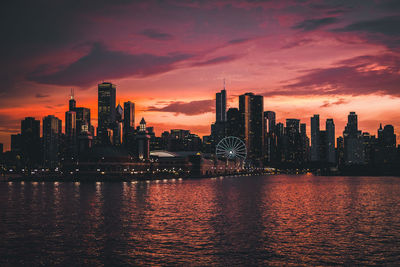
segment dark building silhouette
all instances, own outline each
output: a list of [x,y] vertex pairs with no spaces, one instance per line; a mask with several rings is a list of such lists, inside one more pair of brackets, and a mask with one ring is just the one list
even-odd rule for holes
[[74,111],[67,111],[65,114],[65,134],[66,148],[67,156],[71,156],[72,157],[76,155],[77,151],[77,143],[76,118],[76,112]]
[[21,152],[22,149],[20,148],[22,147],[21,134],[12,134],[11,137],[11,151],[14,152],[18,153]]
[[267,163],[276,162],[277,144],[277,136],[275,131],[276,125],[276,117],[275,112],[271,111],[268,111],[264,112],[263,122],[264,148],[264,163]]
[[88,108],[82,107],[78,107],[73,110],[76,112],[76,129],[78,137],[82,132],[82,131],[86,131],[86,126],[92,134],[93,136],[94,132],[93,127],[92,128],[91,121],[91,116],[90,109]]
[[218,93],[216,93],[216,122],[225,122],[226,120],[226,96],[225,83],[224,85],[224,89],[222,90]]
[[226,107],[226,96],[225,83],[224,85],[224,89],[222,90],[218,93],[216,93],[216,121],[211,126],[211,132],[213,148],[218,144],[218,142],[226,136],[226,122],[227,118]]
[[241,132],[243,127],[240,113],[238,109],[236,108],[229,108],[227,112],[226,132],[227,137],[228,136],[232,136],[239,137],[243,134]]
[[59,163],[60,144],[61,138],[61,128],[62,122],[56,116],[50,115],[43,118],[43,162],[45,167],[52,168],[58,167]]
[[300,131],[300,120],[296,119],[286,119],[285,137],[284,148],[284,157],[286,163],[299,164],[304,162],[304,156],[303,145],[301,136]]
[[128,142],[127,140],[129,135],[132,135],[135,128],[135,104],[132,102],[128,101],[124,103],[123,132],[123,143]]
[[102,144],[109,144],[112,140],[111,138],[113,134],[110,130],[112,131],[113,126],[116,119],[116,86],[111,83],[104,82],[98,85],[98,126],[97,130],[98,142]]
[[150,156],[150,137],[147,132],[146,123],[143,117],[140,122],[139,127],[138,133],[136,136],[136,149],[135,153],[137,158],[141,160],[148,160]]
[[69,103],[69,111],[74,111],[76,107],[76,102],[74,98],[74,93],[73,89],[71,89],[71,93]]
[[327,150],[327,154],[326,161],[331,164],[332,164],[336,163],[336,159],[335,142],[335,125],[333,119],[327,119],[326,122],[326,139],[327,145],[326,143]]
[[41,163],[41,150],[40,127],[40,121],[32,117],[27,117],[21,121],[21,130],[20,147],[23,159],[25,163],[26,167],[35,167]]
[[274,111],[265,111],[264,114],[265,130],[267,133],[271,133],[275,131],[276,117],[276,115]]
[[113,124],[113,144],[119,146],[122,144],[123,136],[123,127],[124,111],[120,104],[117,105],[115,115],[116,113],[115,121]]
[[310,153],[310,141],[308,135],[307,137],[306,128],[306,123],[301,123],[300,126],[300,135],[302,144],[302,148],[303,160],[304,162],[308,162],[309,161],[311,156]]
[[248,158],[252,160],[257,160],[262,159],[263,153],[263,96],[259,95],[255,95],[252,93],[247,93],[239,96],[239,110],[241,117],[243,127],[241,136],[244,141],[245,142],[248,154]]
[[320,142],[319,138],[320,128],[320,122],[319,115],[315,113],[313,117],[311,117],[311,161],[315,162],[320,161],[319,150]]
[[364,152],[363,141],[361,133],[358,129],[358,121],[357,116],[355,112],[351,112],[348,116],[348,122],[343,133],[344,145],[344,160],[345,164],[351,165],[358,164],[364,164]]

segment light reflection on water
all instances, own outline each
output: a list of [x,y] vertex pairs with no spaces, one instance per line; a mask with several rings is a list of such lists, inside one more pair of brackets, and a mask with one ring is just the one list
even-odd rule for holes
[[285,264],[304,265],[350,265],[361,264],[395,265],[400,263],[400,178],[390,177],[326,177],[281,175],[258,177],[227,177],[223,179],[176,180],[110,183],[103,182],[93,183],[0,183],[0,266],[31,265],[125,265],[165,265],[169,264],[186,265],[281,265]]

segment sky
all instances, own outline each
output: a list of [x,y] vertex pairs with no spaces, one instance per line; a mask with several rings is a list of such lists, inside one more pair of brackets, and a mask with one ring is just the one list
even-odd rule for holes
[[10,1],[2,6],[0,20],[2,39],[0,43],[1,64],[0,77],[2,84],[0,91],[0,140],[8,150],[10,146],[10,135],[20,131],[20,121],[29,115],[41,120],[46,115],[55,115],[64,121],[71,87],[75,90],[77,105],[91,108],[92,124],[97,125],[97,84],[106,81],[117,85],[117,102],[132,101],[136,104],[136,123],[144,116],[148,126],[154,126],[157,135],[172,128],[188,129],[201,136],[210,134],[210,125],[215,119],[215,93],[223,88],[225,78],[228,97],[228,107],[238,107],[238,95],[248,92],[264,95],[264,110],[275,110],[278,122],[285,122],[286,118],[298,118],[309,127],[312,114],[320,114],[322,130],[327,118],[334,118],[337,136],[342,133],[350,111],[357,111],[360,129],[375,134],[380,124],[392,124],[400,137],[400,0],[379,1],[375,0],[289,0],[285,1],[241,0],[208,1],[204,0],[118,0],[112,1],[44,0],[30,1]]

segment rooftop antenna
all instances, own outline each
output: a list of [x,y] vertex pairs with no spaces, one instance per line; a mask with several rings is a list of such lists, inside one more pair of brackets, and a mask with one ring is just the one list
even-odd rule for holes
[[74,99],[74,90],[75,89],[71,88],[71,92],[70,97],[72,99]]
[[226,88],[225,83],[225,77],[223,80],[224,85],[224,89],[225,91],[225,86]]

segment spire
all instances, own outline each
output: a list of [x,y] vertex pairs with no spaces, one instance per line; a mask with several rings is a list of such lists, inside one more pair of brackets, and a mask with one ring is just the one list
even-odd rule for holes
[[75,89],[71,88],[70,99],[73,100],[74,98],[74,90]]
[[223,89],[225,90],[226,87],[225,78],[223,79],[224,87]]

